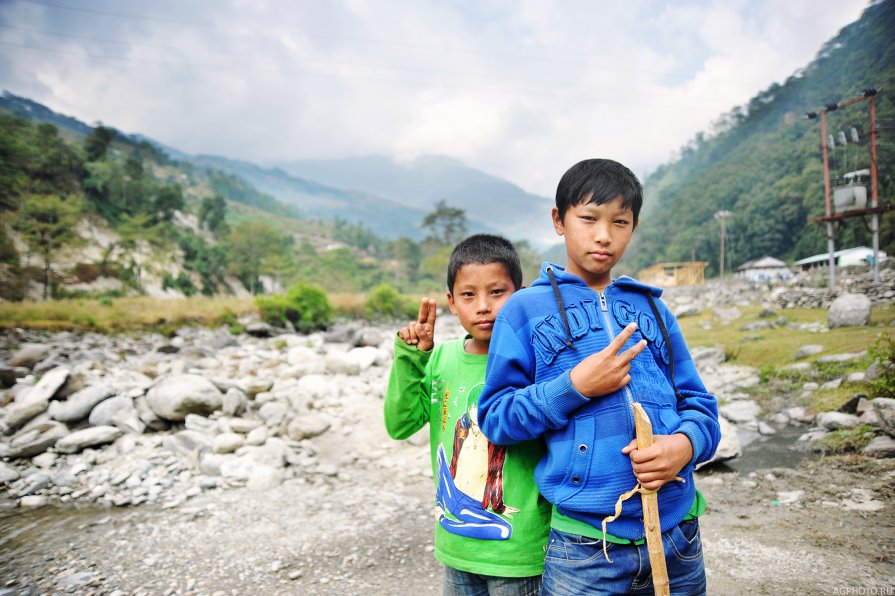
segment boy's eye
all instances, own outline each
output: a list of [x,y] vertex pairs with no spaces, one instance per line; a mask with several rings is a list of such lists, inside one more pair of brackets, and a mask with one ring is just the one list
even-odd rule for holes
[[492,290],[492,294],[496,295],[500,295],[506,292],[506,290],[502,288],[498,289]]

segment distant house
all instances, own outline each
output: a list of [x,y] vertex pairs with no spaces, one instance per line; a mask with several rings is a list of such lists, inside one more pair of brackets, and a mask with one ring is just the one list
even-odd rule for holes
[[734,274],[735,278],[742,279],[751,282],[781,280],[785,280],[792,277],[792,271],[786,263],[780,260],[770,256],[765,256],[758,259],[745,262],[736,268]]
[[[873,256],[873,249],[868,247],[854,247],[833,252],[837,267],[842,267],[861,264],[868,265],[871,263]],[[796,261],[795,265],[799,267],[804,271],[814,268],[827,266],[829,262],[829,253],[823,253]],[[888,255],[883,251],[879,251],[879,257],[880,261],[886,260]]]
[[643,283],[660,287],[671,287],[693,285],[704,285],[704,270],[708,264],[707,262],[671,262],[669,263],[659,263],[638,272],[637,279]]

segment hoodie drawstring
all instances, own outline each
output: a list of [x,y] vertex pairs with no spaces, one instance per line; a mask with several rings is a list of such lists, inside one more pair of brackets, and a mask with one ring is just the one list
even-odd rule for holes
[[549,266],[545,268],[552,287],[559,312],[564,328],[566,339],[566,346],[571,349],[576,349],[572,342],[570,327],[561,294],[553,272],[553,267]]

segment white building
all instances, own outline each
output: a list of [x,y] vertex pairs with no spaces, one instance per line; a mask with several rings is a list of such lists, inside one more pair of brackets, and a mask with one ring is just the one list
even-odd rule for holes
[[734,277],[751,282],[782,280],[786,280],[792,277],[793,273],[789,266],[785,262],[770,256],[765,256],[761,258],[745,262],[735,269]]
[[[833,252],[837,267],[843,267],[855,265],[869,265],[873,256],[873,249],[869,247],[854,247]],[[795,265],[799,267],[803,270],[808,270],[812,268],[828,266],[829,261],[829,253],[823,253],[796,261]],[[879,250],[879,260],[883,261],[887,259],[885,251]]]

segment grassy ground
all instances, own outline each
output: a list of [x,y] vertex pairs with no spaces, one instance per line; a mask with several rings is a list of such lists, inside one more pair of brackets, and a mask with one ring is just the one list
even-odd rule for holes
[[732,363],[759,368],[770,366],[780,367],[795,362],[793,358],[799,347],[808,344],[820,344],[825,348],[820,354],[804,359],[809,363],[824,355],[863,351],[873,345],[882,333],[893,333],[891,324],[895,316],[895,306],[873,307],[870,326],[837,328],[821,333],[780,326],[772,329],[742,330],[743,325],[764,321],[773,321],[781,315],[793,324],[818,323],[826,326],[827,309],[789,309],[777,311],[774,317],[760,318],[761,307],[739,307],[741,317],[725,324],[706,310],[697,316],[681,318],[679,322],[689,347],[714,346],[723,349]]
[[[728,363],[759,368],[762,383],[747,390],[766,411],[777,411],[781,403],[804,405],[810,413],[835,410],[859,392],[871,397],[885,395],[875,383],[842,381],[838,386],[823,387],[825,383],[847,378],[849,373],[867,370],[874,357],[870,354],[844,362],[819,362],[822,357],[836,354],[868,352],[873,350],[883,336],[895,337],[892,323],[895,318],[895,307],[873,307],[870,326],[839,328],[822,331],[795,329],[783,324],[769,329],[742,330],[744,326],[761,321],[774,321],[782,315],[792,324],[818,324],[826,326],[827,309],[799,309],[781,310],[769,318],[760,317],[761,308],[757,307],[739,307],[741,316],[728,323],[718,319],[708,310],[695,317],[685,317],[679,321],[689,347],[706,346],[719,347],[724,350]],[[858,448],[873,437],[868,428],[860,427],[831,438],[830,451],[835,452]],[[799,348],[808,344],[823,345],[823,352],[797,361],[809,364],[807,369],[787,368],[797,362],[794,357]],[[816,383],[822,387],[810,392],[804,392],[805,383]]]

